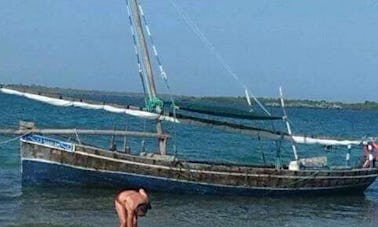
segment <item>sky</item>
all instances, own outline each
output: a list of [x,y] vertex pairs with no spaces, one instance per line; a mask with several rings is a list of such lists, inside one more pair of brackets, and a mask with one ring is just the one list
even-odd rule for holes
[[[169,79],[170,89],[166,88],[155,71],[158,92],[194,96],[244,96],[244,90],[241,85],[246,85],[256,97],[278,97],[278,86],[283,87],[286,97],[293,98],[351,102],[378,101],[378,0],[319,0],[315,1],[303,0],[232,0],[141,0],[156,45],[162,62]],[[133,92],[142,92],[128,22],[125,0],[0,0],[0,83],[6,84],[15,83],[45,85],[45,86]],[[239,79],[235,80],[222,66],[212,51],[196,35],[173,5],[172,1],[184,10]]]

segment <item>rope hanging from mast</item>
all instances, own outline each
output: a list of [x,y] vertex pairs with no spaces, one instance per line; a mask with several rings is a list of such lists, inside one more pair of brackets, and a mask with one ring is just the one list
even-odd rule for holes
[[142,18],[143,22],[145,26],[145,29],[149,38],[153,52],[157,61],[159,68],[160,72],[160,76],[161,78],[164,82],[167,88],[169,89],[170,87],[168,83],[168,78],[166,73],[161,62],[154,40],[152,36],[151,31],[147,22],[142,6],[139,3],[138,7],[139,7],[140,14]]

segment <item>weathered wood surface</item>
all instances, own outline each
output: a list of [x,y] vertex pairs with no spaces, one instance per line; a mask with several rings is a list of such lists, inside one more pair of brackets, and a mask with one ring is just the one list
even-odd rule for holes
[[149,157],[124,154],[88,147],[76,145],[76,151],[70,152],[58,149],[50,148],[38,144],[27,142],[21,142],[22,159],[38,159],[73,167],[81,168],[103,172],[122,173],[134,174],[148,178],[167,179],[173,182],[191,182],[191,184],[220,186],[225,187],[246,188],[272,191],[305,190],[312,191],[321,190],[325,191],[339,189],[358,188],[361,192],[369,186],[376,179],[378,172],[378,168],[370,169],[352,169],[330,170],[309,170],[291,171],[287,169],[278,169],[271,168],[255,167],[244,165],[207,164],[207,163],[180,161],[171,156],[164,156],[157,158],[159,155]]

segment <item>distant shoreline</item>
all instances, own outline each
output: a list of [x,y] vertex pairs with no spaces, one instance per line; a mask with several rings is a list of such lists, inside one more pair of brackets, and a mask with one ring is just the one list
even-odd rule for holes
[[[63,95],[68,96],[71,94],[75,96],[82,95],[80,94],[89,96],[91,95],[96,96],[102,95],[105,96],[130,96],[143,97],[142,93],[96,90],[77,89],[53,87],[49,87],[36,85],[8,84],[10,85],[0,85],[2,86],[22,91],[28,91],[34,93],[40,93],[58,95]],[[287,99],[286,98],[285,103],[287,107],[302,107],[306,108],[329,109],[344,109],[367,110],[378,110],[378,102],[371,101],[367,101],[360,103],[352,103],[334,102],[323,100],[319,101],[315,100]],[[208,101],[215,102],[220,104],[231,103],[238,103],[242,104],[247,102],[244,96],[233,97],[226,97],[228,96],[220,97],[214,97],[206,96],[202,97],[186,96],[173,96],[179,99],[183,99],[189,101]],[[280,100],[277,98],[259,98],[260,102],[267,106],[276,107],[280,106]],[[167,95],[162,95],[162,97],[167,97]]]

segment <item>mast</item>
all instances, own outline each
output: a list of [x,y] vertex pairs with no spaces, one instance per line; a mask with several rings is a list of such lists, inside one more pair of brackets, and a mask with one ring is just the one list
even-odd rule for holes
[[[131,0],[131,9],[134,16],[134,23],[140,50],[141,54],[142,54],[143,64],[145,68],[147,76],[148,87],[150,92],[149,102],[151,102],[157,98],[156,93],[156,88],[153,76],[153,72],[149,54],[142,24],[141,14],[142,12],[138,4],[137,0]],[[167,138],[158,138],[159,146],[159,150],[160,154],[165,155],[166,153],[166,146]],[[160,120],[157,120],[156,125],[156,129],[158,134],[163,134],[163,130],[162,125]],[[159,113],[162,111],[157,105],[154,111]]]
[[142,24],[140,12],[137,0],[131,0],[131,7],[134,17],[134,22],[138,41],[140,50],[142,55],[143,63],[144,64],[147,76],[148,87],[149,87],[151,93],[151,97],[149,98],[155,98],[156,96],[156,88],[155,83],[153,77],[153,72],[151,64],[149,52],[147,46],[143,29]]

